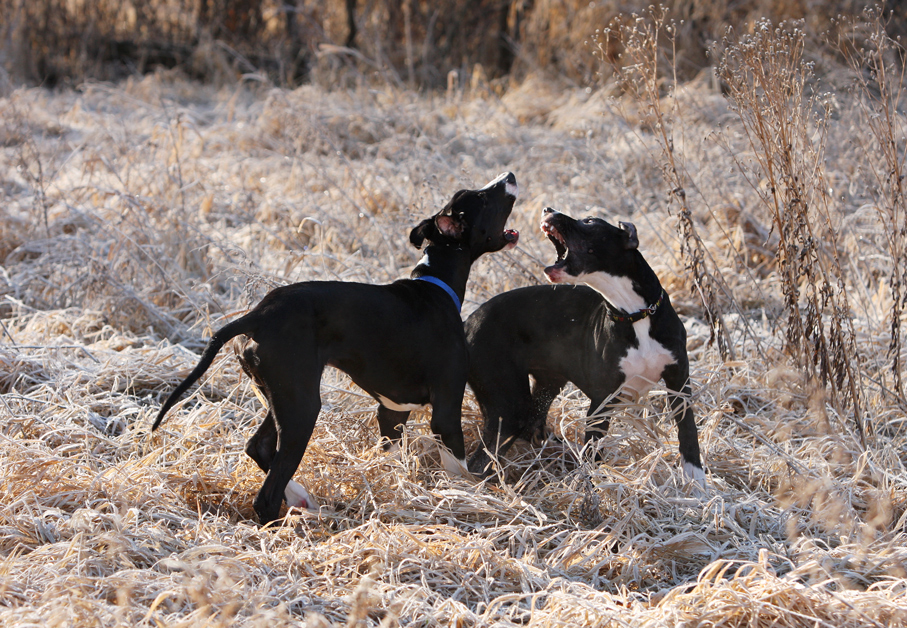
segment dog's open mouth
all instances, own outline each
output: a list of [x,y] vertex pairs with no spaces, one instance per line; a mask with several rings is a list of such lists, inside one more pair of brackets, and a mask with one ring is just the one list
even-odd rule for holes
[[545,272],[550,275],[550,271],[556,270],[564,267],[566,263],[566,259],[568,251],[565,240],[562,234],[558,231],[556,227],[549,222],[543,221],[541,224],[541,229],[555,246],[557,257],[555,264],[545,268]]

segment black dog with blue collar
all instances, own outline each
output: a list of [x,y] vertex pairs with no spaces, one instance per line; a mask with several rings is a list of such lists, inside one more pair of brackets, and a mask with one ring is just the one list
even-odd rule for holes
[[461,407],[468,371],[466,339],[459,311],[472,263],[483,254],[516,246],[518,234],[505,228],[518,192],[515,176],[507,172],[480,189],[459,191],[438,214],[421,222],[410,234],[410,242],[424,253],[409,277],[384,286],[334,281],[297,283],[272,290],[251,312],[219,329],[212,337],[198,365],[164,403],[154,423],[153,430],[185,391],[208,369],[224,343],[239,335],[247,336],[238,352],[244,371],[253,378],[270,405],[261,427],[247,443],[246,452],[268,474],[253,504],[262,525],[278,518],[283,500],[293,507],[312,507],[312,501],[305,489],[292,479],[302,459],[321,408],[320,381],[325,366],[338,367],[379,402],[377,417],[381,434],[393,444],[412,409],[432,405],[431,430],[442,439],[441,460],[449,471],[466,474],[464,439],[461,424]]

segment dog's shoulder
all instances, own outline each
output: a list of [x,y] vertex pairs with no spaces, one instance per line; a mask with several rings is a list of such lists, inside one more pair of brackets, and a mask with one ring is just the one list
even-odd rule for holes
[[603,306],[603,300],[597,292],[583,285],[535,285],[519,288],[496,295],[480,306],[470,317],[478,319],[500,319],[502,325],[514,317],[535,317],[558,313],[562,315],[568,315],[591,311]]

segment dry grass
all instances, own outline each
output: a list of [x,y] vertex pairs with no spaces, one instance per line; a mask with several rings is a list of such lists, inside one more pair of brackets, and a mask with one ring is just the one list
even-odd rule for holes
[[[892,156],[873,153],[865,92],[837,92],[823,126],[820,181],[831,189],[823,208],[834,235],[856,345],[849,358],[871,426],[860,440],[851,405],[834,401],[787,341],[788,306],[778,263],[782,242],[745,124],[710,80],[666,86],[661,103],[685,203],[709,273],[715,277],[732,360],[710,344],[711,322],[687,270],[675,185],[665,178],[663,134],[651,124],[651,104],[613,88],[563,89],[534,78],[498,97],[486,92],[419,95],[394,87],[332,91],[204,87],[159,74],[113,86],[90,83],[75,93],[23,89],[0,101],[0,254],[0,625],[324,626],[328,625],[907,626],[907,428],[904,401],[892,387],[892,254],[883,210],[901,201],[870,177]],[[614,420],[602,465],[576,464],[564,449],[520,450],[506,470],[510,483],[476,484],[444,474],[423,413],[413,416],[402,452],[388,456],[378,448],[373,401],[334,371],[324,377],[322,415],[298,476],[322,503],[319,514],[289,512],[284,527],[262,530],[252,520],[251,502],[263,476],[241,450],[263,408],[227,351],[152,439],[147,431],[160,402],[192,365],[210,330],[258,300],[274,284],[325,277],[382,283],[405,275],[419,256],[404,237],[412,224],[444,202],[455,189],[483,182],[506,168],[516,173],[522,192],[510,224],[523,232],[519,248],[480,260],[467,293],[465,312],[500,291],[541,281],[540,267],[554,254],[535,226],[542,206],[633,220],[644,249],[688,324],[695,399],[711,492],[701,501],[682,488],[673,431],[658,393]],[[557,401],[550,416],[554,430],[574,443],[586,401],[574,390]],[[463,417],[472,446],[481,417],[468,398]],[[888,110],[899,142],[906,124],[900,109]]]

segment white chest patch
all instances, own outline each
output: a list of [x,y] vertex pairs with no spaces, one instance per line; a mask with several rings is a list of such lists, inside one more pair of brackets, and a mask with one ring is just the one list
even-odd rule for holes
[[[626,377],[622,389],[638,397],[645,395],[660,379],[665,366],[675,363],[675,359],[672,353],[660,343],[650,337],[651,320],[646,318],[632,324],[638,340],[638,347],[629,349],[627,355],[620,360],[619,367]],[[633,287],[632,281],[628,277],[614,276],[604,272],[596,272],[579,276],[577,280],[588,285],[597,291],[613,305],[627,312],[634,312],[640,310],[648,305]]]
[[376,396],[381,405],[391,410],[400,412],[417,410],[425,408],[427,404],[419,404],[409,403],[399,404],[377,393]]
[[649,334],[651,321],[646,318],[633,324],[638,340],[638,347],[629,349],[627,355],[621,359],[619,366],[625,377],[625,382],[621,389],[632,393],[637,397],[645,395],[660,379],[665,366],[675,363],[674,355],[660,343],[651,338]]

